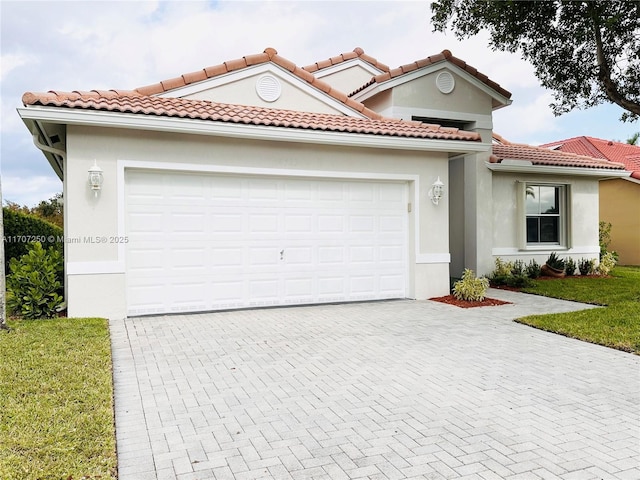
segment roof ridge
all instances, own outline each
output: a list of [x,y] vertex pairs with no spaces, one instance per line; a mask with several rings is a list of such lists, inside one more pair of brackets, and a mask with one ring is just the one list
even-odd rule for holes
[[140,94],[134,91],[125,91],[120,94],[114,91],[68,92],[50,91],[46,93],[26,92],[22,98],[25,106],[32,105],[51,106],[92,110],[114,111],[124,113],[174,117],[282,127],[288,127],[328,131],[372,134],[392,136],[454,140],[480,141],[480,134],[440,126],[427,125],[420,122],[406,121],[388,117],[370,118],[351,117],[338,114],[306,112],[236,104],[226,104],[209,101],[169,97],[157,97]]
[[446,49],[441,52],[396,68],[382,74],[376,75],[367,83],[349,94],[350,97],[376,83],[382,83],[414,71],[440,62],[447,61],[462,69],[505,97],[510,98],[512,94],[486,75],[478,71],[476,68],[469,65],[464,61],[454,56],[450,50]]
[[310,85],[358,112],[370,118],[376,118],[380,116],[378,113],[366,107],[361,103],[349,98],[346,94],[323,81],[318,79],[309,72],[299,67],[292,62],[279,55],[275,48],[267,47],[262,54],[247,55],[239,59],[225,61],[222,64],[206,67],[201,70],[184,74],[178,77],[161,81],[157,83],[137,88],[134,90],[142,95],[158,95],[179,88],[252,66],[267,63],[273,63],[288,71]]
[[391,70],[387,65],[383,64],[373,57],[366,54],[362,48],[357,47],[351,52],[343,53],[325,60],[319,61],[307,66],[301,68],[311,73],[354,59],[358,58],[378,69],[387,72]]

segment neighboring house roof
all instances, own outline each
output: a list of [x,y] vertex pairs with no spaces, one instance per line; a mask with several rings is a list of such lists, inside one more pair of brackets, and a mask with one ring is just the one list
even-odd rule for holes
[[155,84],[136,88],[133,92],[145,95],[161,95],[167,92],[229,73],[257,65],[268,63],[272,63],[286,70],[319,90],[345,104],[351,108],[370,118],[377,119],[382,118],[381,115],[369,109],[362,104],[350,98],[344,93],[334,88],[327,83],[317,78],[308,71],[297,66],[292,62],[279,55],[274,48],[266,48],[263,53],[245,56],[239,59],[231,60],[218,65],[207,67],[197,71],[183,74],[175,78],[164,80]]
[[275,109],[254,106],[225,104],[208,101],[177,98],[155,97],[132,91],[108,90],[110,91],[72,92],[24,93],[22,100],[25,106],[47,106],[74,109],[105,111],[143,115],[185,118],[210,121],[337,132],[417,138],[470,141],[480,141],[480,134],[452,128],[412,121],[406,121],[380,117],[376,119],[350,117],[345,115],[306,112]]
[[501,163],[506,160],[512,160],[529,162],[533,165],[561,167],[574,167],[613,170],[625,170],[624,165],[597,158],[584,155],[580,155],[553,150],[546,148],[532,146],[521,144],[512,144],[499,137],[501,142],[492,146],[493,153],[490,157],[490,163]]
[[509,99],[512,94],[497,83],[489,79],[488,76],[480,72],[475,68],[469,65],[464,61],[456,57],[448,50],[443,50],[442,52],[397,68],[373,77],[371,81],[350,94],[352,96],[361,91],[375,84],[379,84],[401,76],[422,68],[442,62],[449,62],[465,71],[501,95]]
[[366,54],[362,48],[358,47],[351,52],[344,53],[334,57],[303,67],[303,69],[311,73],[354,59],[358,58],[380,71],[389,72],[390,68],[386,65],[381,63],[376,59]]
[[640,180],[640,146],[632,145],[625,143],[584,136],[580,136],[541,145],[544,148],[553,149],[557,151],[568,152],[599,158],[618,163],[623,164],[627,170],[632,172],[631,177]]

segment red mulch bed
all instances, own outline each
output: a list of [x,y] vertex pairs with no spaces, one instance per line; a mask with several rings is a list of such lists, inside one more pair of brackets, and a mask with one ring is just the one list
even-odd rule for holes
[[431,300],[452,305],[462,308],[468,308],[490,306],[495,306],[507,304],[510,304],[511,302],[504,301],[487,297],[481,301],[470,301],[460,300],[456,299],[453,295],[442,296],[444,297],[429,298]]

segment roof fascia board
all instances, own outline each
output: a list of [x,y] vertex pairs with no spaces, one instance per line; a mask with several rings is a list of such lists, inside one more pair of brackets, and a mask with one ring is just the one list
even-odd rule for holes
[[378,75],[385,72],[376,68],[370,64],[364,61],[359,58],[355,58],[340,63],[335,65],[330,66],[312,73],[316,78],[320,78],[352,68],[356,66],[360,66],[361,67],[368,72],[373,76]]
[[392,149],[397,150],[429,151],[457,153],[489,152],[491,144],[471,141],[431,139],[338,132],[332,132],[292,128],[242,124],[184,118],[180,118],[111,112],[64,109],[37,106],[17,109],[23,121],[31,120],[49,123],[143,130],[228,137],[261,140],[359,147]]
[[614,178],[622,178],[630,176],[631,172],[623,170],[617,170],[594,168],[557,166],[535,165],[513,164],[506,164],[485,162],[486,166],[491,170],[496,172],[513,173],[539,174],[560,175],[583,176],[598,177],[599,179]]
[[432,73],[447,69],[463,78],[498,102],[499,106],[493,108],[494,110],[511,104],[512,100],[505,97],[461,68],[454,64],[447,61],[442,61],[435,64],[426,66],[383,82],[380,84],[376,83],[352,96],[352,98],[357,101],[362,102],[376,94]]
[[307,94],[345,115],[358,118],[367,118],[366,116],[356,111],[339,101],[310,85],[287,70],[270,62],[243,68],[239,70],[226,73],[216,77],[165,92],[153,95],[157,97],[174,98],[179,98],[198,93],[205,90],[209,90],[258,75],[270,73],[276,76],[282,81],[289,83],[302,90]]

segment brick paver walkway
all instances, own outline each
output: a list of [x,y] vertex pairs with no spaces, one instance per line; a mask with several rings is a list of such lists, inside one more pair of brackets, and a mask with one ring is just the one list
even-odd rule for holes
[[640,479],[640,357],[547,333],[510,321],[527,313],[582,309],[583,305],[493,290],[490,296],[513,300],[516,304],[467,310],[433,302],[403,301],[273,309],[128,319],[111,323],[114,358],[116,426],[120,480],[173,479],[372,479],[389,480],[415,478],[523,479]]

